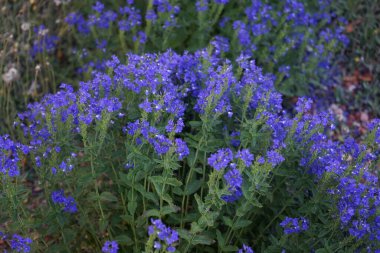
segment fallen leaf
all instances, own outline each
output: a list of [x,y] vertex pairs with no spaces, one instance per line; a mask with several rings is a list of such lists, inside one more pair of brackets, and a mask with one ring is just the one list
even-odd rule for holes
[[346,85],[351,84],[353,84],[358,82],[358,77],[354,75],[350,76],[345,76],[343,79],[343,80]]
[[361,81],[370,82],[373,80],[373,75],[371,73],[367,73],[362,75],[359,75],[358,79],[359,78]]
[[345,28],[346,33],[352,33],[354,31],[354,27],[353,23],[349,23]]
[[356,26],[362,22],[362,20],[358,19],[359,20],[355,20],[346,25],[345,29],[346,33],[350,33],[354,32],[354,31],[356,27]]

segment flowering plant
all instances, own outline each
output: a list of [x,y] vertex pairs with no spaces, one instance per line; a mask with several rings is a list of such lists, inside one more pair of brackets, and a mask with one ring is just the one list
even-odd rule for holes
[[[20,4],[20,13],[24,13],[23,9],[33,9],[37,14],[39,9],[59,15],[44,19],[47,14],[35,20],[24,22],[27,17],[17,18],[12,26],[20,26],[22,33],[18,35],[10,34],[9,38],[0,38],[6,47],[0,56],[5,64],[1,63],[2,77],[0,81],[0,114],[4,121],[0,127],[0,133],[10,132],[16,109],[24,108],[29,101],[39,99],[48,92],[55,92],[59,83],[63,81],[70,82],[81,76],[87,80],[91,75],[92,70],[106,71],[105,59],[120,52],[130,52],[139,53],[163,51],[170,48],[178,52],[188,51],[192,52],[208,46],[218,54],[234,61],[242,52],[256,60],[265,71],[276,74],[275,86],[281,93],[291,96],[308,94],[317,98],[325,96],[330,80],[332,57],[347,41],[340,26],[346,22],[336,16],[329,6],[330,0],[312,1],[297,0],[277,1],[260,0],[246,1],[213,0],[183,1],[169,0],[125,1],[121,3],[87,0],[89,1],[55,1],[46,6],[35,2]],[[5,54],[8,50],[13,53]],[[7,45],[14,45],[14,49]]]
[[326,88],[331,82],[332,57],[344,45],[349,44],[342,27],[346,22],[344,18],[338,17],[330,7],[331,0],[310,1],[294,0],[279,1],[257,0],[245,0],[240,2],[211,0],[185,1],[160,0],[140,1],[127,0],[125,7],[98,1],[92,5],[92,12],[88,14],[75,11],[69,14],[65,19],[72,32],[76,47],[74,54],[79,55],[79,72],[86,73],[94,69],[105,71],[105,57],[120,52],[131,51],[135,53],[153,52],[171,49],[182,52],[188,49],[192,52],[211,45],[217,54],[235,59],[242,53],[252,57],[262,66],[265,72],[275,73],[276,77],[276,88],[284,94],[291,96],[309,95],[317,97],[326,93]]
[[332,125],[327,114],[310,115],[311,100],[299,99],[296,109],[297,115],[293,117],[283,112],[281,94],[275,90],[273,76],[264,74],[248,56],[242,55],[233,62],[223,59],[212,51],[202,50],[194,53],[175,54],[172,50],[161,54],[128,55],[124,64],[115,56],[106,61],[106,72],[94,72],[91,80],[80,83],[77,92],[69,84],[62,84],[59,93],[46,95],[41,102],[29,105],[28,110],[20,114],[15,126],[24,132],[22,140],[12,141],[6,136],[1,137],[0,156],[2,182],[0,216],[5,232],[21,234],[26,238],[25,247],[18,246],[18,252],[29,252],[29,244],[35,252],[92,252],[96,251],[111,252],[232,252],[282,252],[337,251],[350,252],[356,250],[375,251],[379,246],[379,192],[377,176],[373,170],[376,164],[380,132],[379,125],[375,123],[365,145],[360,145],[349,139],[342,144],[330,141],[327,136]]

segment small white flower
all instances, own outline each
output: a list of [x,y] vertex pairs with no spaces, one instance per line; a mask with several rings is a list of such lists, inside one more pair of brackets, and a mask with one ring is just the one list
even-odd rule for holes
[[19,73],[17,69],[13,67],[11,68],[7,71],[7,72],[2,75],[2,78],[5,83],[8,84],[19,79]]
[[23,31],[28,31],[30,28],[31,24],[28,22],[24,22],[23,24],[22,22],[21,29]]
[[56,5],[57,6],[62,5],[60,4],[64,5],[72,1],[70,0],[54,0],[54,2]]

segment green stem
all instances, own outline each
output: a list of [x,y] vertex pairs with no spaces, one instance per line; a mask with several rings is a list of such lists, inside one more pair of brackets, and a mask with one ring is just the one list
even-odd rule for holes
[[[138,249],[137,244],[138,242],[136,233],[135,224],[135,220],[134,215],[135,217],[134,213],[130,215],[132,215],[132,225],[131,223],[132,232],[134,237],[135,245],[135,252],[139,252],[137,251]],[[134,189],[135,177],[133,177],[132,188],[132,201],[134,201]]]
[[[148,39],[149,39],[152,23],[150,20],[147,20],[146,26],[145,29],[145,34],[147,38]],[[151,9],[152,11],[153,5],[153,0],[149,0],[149,2],[147,7],[147,11],[148,13]],[[140,48],[142,48],[142,52],[146,51],[145,50],[145,44],[147,43],[143,43],[142,47]]]
[[92,177],[94,181],[95,188],[97,199],[97,201],[99,208],[101,214],[102,220],[105,220],[105,216],[103,210],[100,200],[99,187],[98,189],[96,173],[95,171],[93,155],[91,151],[89,151],[89,148],[86,141],[84,140],[85,151],[86,149],[90,154],[90,161],[91,171]]
[[[206,177],[206,162],[207,154],[205,151],[203,161],[202,180],[202,184],[204,181],[205,183]],[[203,194],[204,188],[203,183],[201,189],[201,195],[200,193],[201,199],[203,199]]]
[[193,234],[186,247],[184,253],[188,252],[189,249],[194,238],[195,238],[195,234]]
[[[191,178],[194,170],[194,166],[198,157],[200,145],[201,145],[203,139],[202,137],[198,145],[196,152],[195,157],[191,166],[190,169],[189,173],[186,180],[185,187],[185,192],[187,188]],[[181,210],[181,228],[183,228],[183,219],[186,212],[187,214],[187,205],[185,209],[185,205],[186,195],[184,194],[182,199]]]
[[59,221],[57,216],[56,220],[57,218],[57,222],[60,228],[60,230],[63,240],[65,247],[67,251],[67,253],[71,252],[70,248],[69,247],[68,243],[65,236],[63,232],[63,227],[61,223]]

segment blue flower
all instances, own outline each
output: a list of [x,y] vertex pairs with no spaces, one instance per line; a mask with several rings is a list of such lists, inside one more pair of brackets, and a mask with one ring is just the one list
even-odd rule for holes
[[251,165],[254,159],[254,155],[250,153],[249,149],[244,149],[239,151],[238,151],[235,156],[236,158],[241,159],[244,163],[246,167],[252,166]]
[[164,242],[166,246],[166,251],[170,252],[174,252],[175,250],[174,244],[179,241],[179,236],[177,232],[164,224],[161,220],[157,219],[156,220],[152,219],[151,218],[151,223],[153,224],[148,227],[148,232],[149,236],[155,236],[160,240],[154,242],[154,246],[156,249],[160,249],[163,245]]
[[300,233],[300,232],[308,230],[309,226],[309,223],[307,219],[303,217],[299,218],[295,218],[285,217],[285,218],[280,224],[280,226],[284,228],[284,233],[287,234]]
[[117,253],[119,248],[117,242],[115,241],[106,241],[103,246],[102,248],[102,252],[105,253]]
[[230,170],[224,175],[224,178],[227,184],[230,194],[228,195],[222,195],[221,199],[227,202],[233,202],[237,200],[242,196],[242,192],[241,188],[243,181],[243,179],[239,170],[235,168],[234,168]]
[[[30,152],[30,148],[19,143],[12,141],[8,135],[3,135],[5,136],[0,136],[0,174],[7,175],[11,177],[15,177],[20,175],[20,163],[22,159],[22,155],[26,155]],[[35,161],[37,162],[40,160],[38,159]]]
[[279,164],[283,162],[285,159],[282,155],[277,152],[273,150],[271,151],[267,151],[267,156],[268,162],[272,164],[273,168],[274,167]]
[[196,8],[197,12],[204,12],[208,10],[208,0],[198,0],[196,3]]
[[220,170],[226,168],[228,165],[233,159],[233,155],[232,151],[228,148],[224,148],[226,149],[221,149],[217,151],[217,153],[212,154],[208,159],[208,164],[212,167],[217,170]]
[[52,200],[54,203],[63,205],[64,209],[63,209],[64,211],[69,213],[73,213],[77,212],[77,208],[76,203],[73,197],[69,196],[70,197],[65,197],[63,189],[52,192],[51,196]]
[[24,238],[19,235],[15,234],[12,237],[11,241],[10,239],[10,245],[11,249],[16,251],[17,252],[27,253],[30,252],[31,248],[30,245],[32,242],[33,241],[29,238]]
[[228,0],[214,0],[215,3],[220,4],[226,4],[230,1]]
[[241,187],[243,180],[240,171],[237,169],[232,169],[225,173],[224,178],[226,181],[228,185],[231,189],[236,189]]
[[240,249],[239,249],[237,253],[254,253],[254,252],[251,247],[247,246],[248,245],[243,244],[243,247]]
[[175,140],[176,152],[178,155],[180,160],[182,160],[182,159],[190,154],[190,152],[185,141],[181,140],[183,139],[176,138]]

